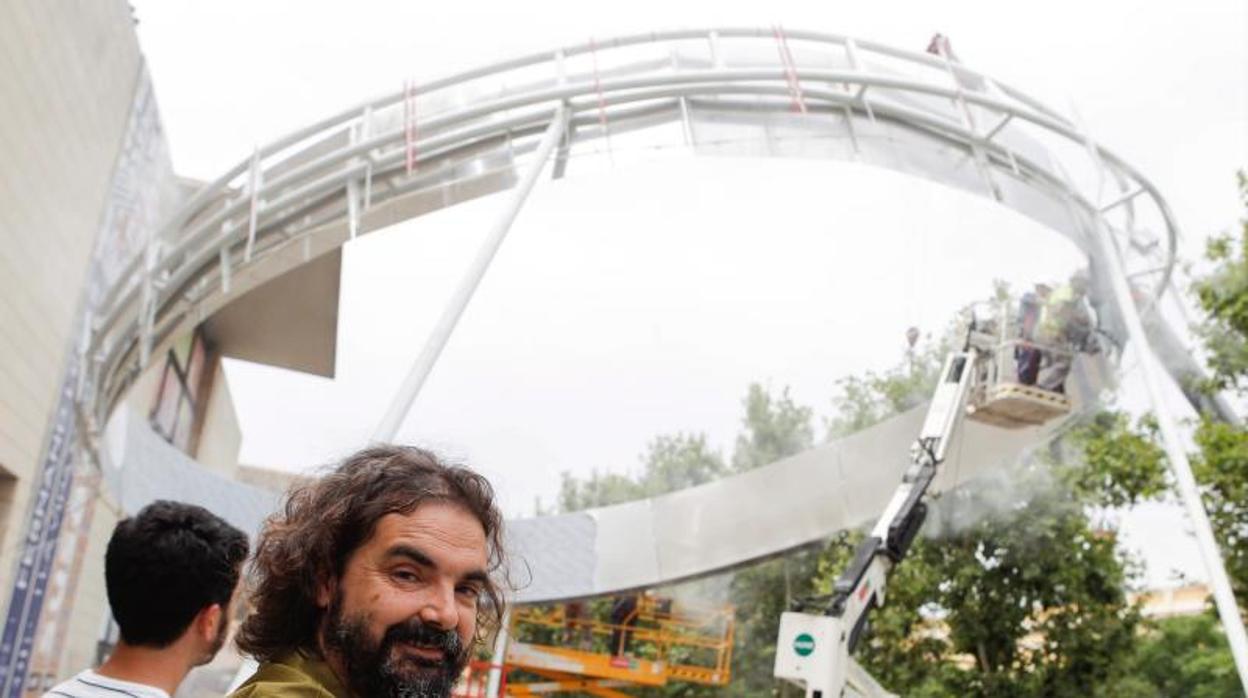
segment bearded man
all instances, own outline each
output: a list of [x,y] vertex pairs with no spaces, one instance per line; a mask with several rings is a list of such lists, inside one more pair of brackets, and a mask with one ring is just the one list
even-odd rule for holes
[[412,447],[377,446],[352,455],[328,475],[292,489],[281,512],[270,519],[260,537],[252,569],[252,612],[239,631],[238,647],[261,663],[256,673],[233,694],[234,698],[312,697],[325,698],[435,698],[448,696],[486,628],[497,623],[504,608],[494,577],[503,572],[502,520],[489,482],[467,468],[446,464],[429,452]]

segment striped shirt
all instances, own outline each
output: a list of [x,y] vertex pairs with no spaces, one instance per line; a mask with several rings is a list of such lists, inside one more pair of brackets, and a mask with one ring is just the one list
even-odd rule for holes
[[84,670],[76,676],[54,687],[42,695],[45,698],[170,698],[169,694],[158,688],[147,685],[105,677],[98,674],[91,670]]

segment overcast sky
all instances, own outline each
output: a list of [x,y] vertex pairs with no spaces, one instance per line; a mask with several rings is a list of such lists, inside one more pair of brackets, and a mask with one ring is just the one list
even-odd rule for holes
[[[986,200],[886,171],[833,162],[700,159],[667,151],[636,164],[538,185],[403,428],[399,438],[437,447],[477,466],[496,480],[510,514],[531,513],[535,498],[552,501],[561,471],[630,470],[652,436],[673,431],[703,432],[729,458],[747,384],[761,380],[827,415],[836,379],[897,361],[908,325],[936,331],[956,307],[987,292],[994,277],[1022,285],[1063,276],[1080,263],[1079,254],[1059,236]],[[530,2],[474,3],[134,0],[139,30],[179,174],[209,180],[268,140],[379,94],[398,90],[406,78],[425,79],[532,51],[643,30],[734,25],[800,28],[847,34],[920,51],[936,30],[949,35],[962,61],[1081,119],[1097,137],[1151,179],[1174,207],[1191,258],[1209,233],[1231,229],[1238,215],[1233,173],[1248,162],[1248,10],[1242,0],[1192,3],[1088,2],[962,2],[940,9],[933,3]],[[337,377],[330,381],[231,361],[228,379],[244,428],[243,462],[296,469],[329,461],[364,444],[502,202],[497,197],[462,205],[356,241],[345,251]],[[1200,574],[1173,514],[1160,506],[1144,512],[1143,530],[1171,536],[1148,553],[1156,580],[1171,563]]]

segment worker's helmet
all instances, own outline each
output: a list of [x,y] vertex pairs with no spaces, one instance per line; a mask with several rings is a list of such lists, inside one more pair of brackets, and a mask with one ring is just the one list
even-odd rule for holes
[[1072,288],[1081,293],[1087,291],[1089,284],[1089,275],[1087,269],[1077,269],[1072,275],[1070,281]]

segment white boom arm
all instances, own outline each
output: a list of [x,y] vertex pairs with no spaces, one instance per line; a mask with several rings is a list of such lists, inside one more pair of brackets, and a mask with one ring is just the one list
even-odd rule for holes
[[888,572],[905,556],[926,517],[925,495],[944,458],[947,447],[963,415],[979,353],[969,345],[964,351],[952,353],[947,357],[923,427],[912,449],[911,464],[874,529],[858,547],[851,563],[835,583],[830,603],[821,615],[789,611],[782,614],[773,675],[805,685],[807,698],[842,698],[848,696],[889,696],[850,658],[866,627],[870,609],[884,604]]

